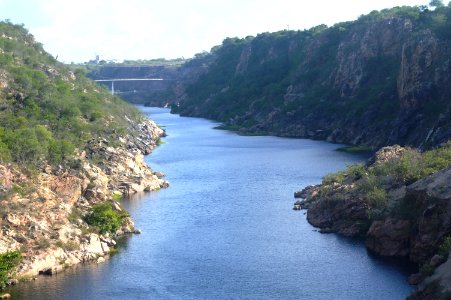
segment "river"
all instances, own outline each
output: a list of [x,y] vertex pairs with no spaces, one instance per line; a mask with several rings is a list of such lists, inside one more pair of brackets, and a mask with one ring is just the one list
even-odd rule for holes
[[143,234],[131,236],[122,241],[119,252],[104,263],[86,265],[70,268],[66,272],[50,277],[40,276],[37,280],[19,285],[10,291],[16,299],[403,299],[413,290],[406,282],[407,271],[401,266],[385,262],[369,255],[361,241],[344,238],[334,234],[321,234],[306,222],[305,211],[292,211],[293,192],[306,185],[318,183],[325,174],[344,168],[347,163],[362,161],[363,157],[335,151],[336,145],[318,141],[260,136],[240,136],[229,131],[214,130],[215,123],[203,119],[182,117],[169,114],[168,109],[142,108],[142,110],[165,128],[168,135],[161,146],[145,159],[153,169],[165,172],[171,185],[168,189],[138,195],[122,202]]

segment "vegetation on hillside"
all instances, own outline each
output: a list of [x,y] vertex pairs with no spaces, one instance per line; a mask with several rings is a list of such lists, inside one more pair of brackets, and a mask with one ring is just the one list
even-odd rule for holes
[[0,289],[4,289],[6,287],[8,280],[12,274],[14,270],[20,262],[22,258],[21,253],[18,251],[12,251],[1,254],[0,255]]
[[[200,116],[218,120],[225,123],[226,127],[239,129],[245,132],[266,132],[271,134],[304,137],[312,137],[375,147],[396,143],[419,146],[428,134],[430,128],[441,126],[443,131],[435,141],[426,143],[426,147],[443,142],[451,134],[449,121],[451,88],[438,73],[449,74],[446,64],[451,43],[451,6],[431,2],[431,7],[426,6],[410,7],[406,6],[372,12],[352,22],[342,22],[330,27],[320,25],[304,31],[283,31],[259,34],[255,37],[225,39],[220,46],[213,47],[210,53],[200,55],[192,60],[208,65],[208,70],[196,80],[186,84],[186,93],[179,103],[173,105],[173,111],[185,115]],[[406,81],[413,95],[399,95],[403,54],[405,63],[416,64],[415,47],[429,37],[439,45],[432,58],[421,52],[418,64],[422,71],[418,76]],[[411,126],[407,123],[417,116],[421,117],[422,126],[418,130],[419,120]],[[402,108],[401,101],[417,101],[408,109]],[[443,120],[437,125],[440,114],[444,114]]]
[[107,202],[94,205],[90,210],[85,219],[88,224],[97,228],[101,234],[109,233],[114,234],[124,223],[129,216],[129,214],[125,212],[121,213],[113,209],[112,203]]
[[36,42],[22,25],[14,25],[8,21],[0,22],[0,163],[14,162],[23,166],[39,166],[45,163],[56,164],[69,161],[76,148],[82,150],[85,146],[87,141],[93,138],[104,137],[110,140],[125,132],[127,125],[124,114],[133,119],[139,118],[139,112],[116,97],[112,97],[107,91],[100,88],[87,78],[79,71],[72,72],[44,51],[42,45]]
[[[451,166],[451,140],[447,144],[442,147],[424,152],[420,152],[416,149],[406,148],[400,156],[366,166],[359,164],[351,165],[345,170],[330,174],[324,177],[317,197],[322,198],[334,189],[334,199],[347,199],[346,195],[354,194],[365,200],[370,208],[378,213],[368,217],[372,217],[379,218],[383,216],[389,216],[407,218],[415,221],[419,216],[414,214],[419,212],[410,206],[416,204],[406,201],[391,203],[389,202],[388,191],[394,187],[406,186],[420,179],[432,174],[445,168]],[[349,187],[343,190],[341,195],[333,188],[339,185],[348,185]]]

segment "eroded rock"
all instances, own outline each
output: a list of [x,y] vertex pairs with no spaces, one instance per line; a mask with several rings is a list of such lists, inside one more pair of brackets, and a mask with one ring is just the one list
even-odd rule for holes
[[410,249],[410,237],[411,225],[409,221],[390,218],[380,221],[374,221],[368,231],[365,243],[368,249],[382,256],[408,256]]

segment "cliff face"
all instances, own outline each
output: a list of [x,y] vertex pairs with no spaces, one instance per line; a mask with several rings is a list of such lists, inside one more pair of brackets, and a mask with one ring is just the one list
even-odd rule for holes
[[183,114],[217,119],[225,123],[225,127],[253,133],[260,132],[283,136],[303,137],[323,139],[335,142],[365,145],[377,148],[384,145],[396,144],[426,147],[446,142],[451,135],[450,122],[450,90],[448,82],[451,71],[449,53],[451,47],[449,35],[451,8],[444,7],[433,11],[404,7],[370,13],[356,21],[337,24],[332,27],[319,26],[303,32],[284,31],[270,34],[266,33],[253,38],[239,39],[226,39],[221,46],[213,48],[210,55],[207,72],[196,81],[186,85],[186,94],[175,111]]

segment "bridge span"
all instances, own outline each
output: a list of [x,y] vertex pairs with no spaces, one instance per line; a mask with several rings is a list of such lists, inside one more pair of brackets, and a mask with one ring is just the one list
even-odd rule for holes
[[119,81],[164,81],[168,79],[158,78],[115,78],[113,79],[97,79],[93,81],[100,82],[111,82],[111,92],[113,96],[114,94],[114,82]]

